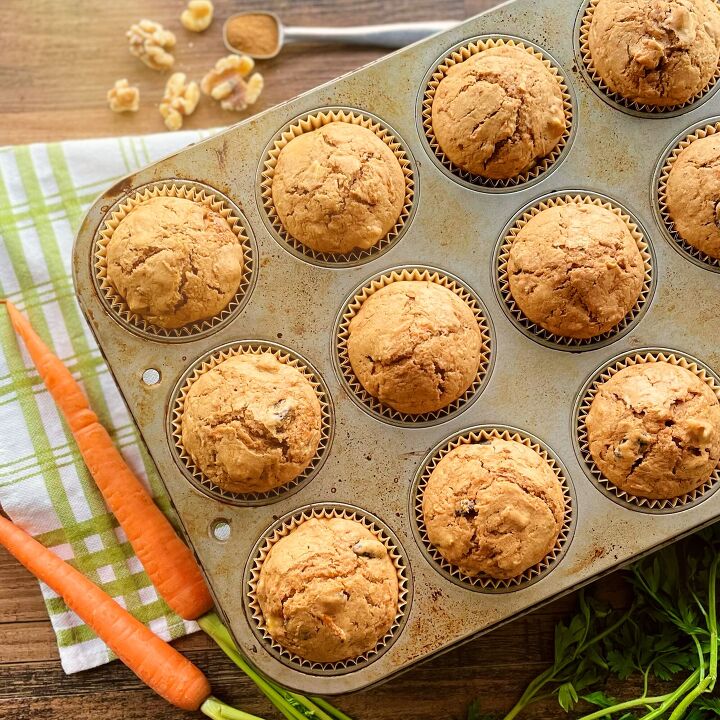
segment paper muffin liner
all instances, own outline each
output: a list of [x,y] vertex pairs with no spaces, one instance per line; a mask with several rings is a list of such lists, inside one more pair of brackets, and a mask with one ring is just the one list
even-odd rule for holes
[[[446,175],[456,180],[459,178],[467,187],[497,191],[518,189],[538,180],[556,166],[569,147],[574,128],[574,104],[569,88],[557,62],[545,51],[526,40],[508,36],[490,35],[474,38],[454,48],[439,60],[425,78],[424,91],[418,107],[421,130],[421,138],[426,142],[429,153]],[[562,93],[563,105],[566,121],[565,131],[556,147],[546,156],[538,159],[536,164],[521,174],[508,179],[492,179],[466,171],[453,163],[443,152],[435,135],[432,123],[432,106],[438,86],[453,66],[467,60],[474,55],[488,49],[507,45],[520,48],[542,61],[545,66],[558,80]]]
[[[252,630],[264,648],[280,662],[296,669],[316,675],[341,675],[360,669],[380,657],[396,640],[405,624],[412,599],[412,580],[408,558],[397,537],[387,525],[373,515],[356,506],[343,503],[318,503],[296,509],[278,520],[259,539],[250,555],[245,573],[245,609]],[[398,608],[392,626],[373,648],[359,656],[336,662],[318,662],[307,660],[288,650],[274,640],[266,628],[262,611],[257,596],[257,587],[263,562],[276,542],[290,533],[310,518],[342,518],[357,521],[369,530],[387,549],[397,573],[398,581]]]
[[720,479],[720,464],[713,472],[708,480],[691,492],[671,499],[652,499],[633,495],[620,488],[605,478],[595,462],[590,451],[586,420],[594,398],[601,386],[614,375],[624,368],[639,364],[658,362],[665,362],[687,369],[710,387],[716,396],[720,399],[720,380],[705,364],[689,355],[671,350],[655,348],[626,352],[604,364],[590,376],[578,395],[573,413],[573,438],[576,454],[587,476],[600,491],[615,502],[630,509],[653,513],[666,513],[683,510],[704,500],[718,488]]
[[715,87],[720,76],[720,64],[705,87],[685,102],[667,106],[659,106],[640,103],[627,98],[611,90],[605,83],[596,70],[590,50],[589,43],[589,33],[592,20],[595,10],[600,0],[589,0],[585,6],[581,8],[576,25],[575,36],[576,53],[581,59],[581,68],[591,87],[596,90],[597,94],[619,110],[628,110],[633,114],[659,116],[679,113],[690,109],[708,96]]
[[[523,209],[505,228],[496,247],[494,262],[494,278],[495,288],[505,312],[514,325],[526,335],[544,345],[563,350],[576,351],[595,349],[615,341],[631,330],[647,310],[655,287],[654,257],[652,248],[641,231],[639,221],[620,205],[603,196],[588,193],[560,191],[534,201]],[[624,221],[636,242],[644,263],[644,275],[642,289],[634,306],[617,325],[604,333],[590,338],[581,339],[562,336],[548,331],[530,320],[519,307],[512,295],[507,271],[510,249],[518,234],[532,218],[550,207],[569,205],[594,205],[611,211]]]
[[[247,225],[240,211],[226,196],[210,187],[200,183],[181,180],[169,180],[145,185],[117,202],[107,213],[94,240],[92,254],[94,284],[102,303],[112,316],[127,329],[154,340],[177,341],[194,339],[210,334],[229,322],[241,311],[247,301],[255,279],[255,250]],[[151,323],[138,314],[130,310],[124,298],[119,295],[107,277],[107,246],[117,226],[135,207],[152,198],[160,196],[182,198],[205,205],[224,217],[241,244],[243,252],[243,271],[237,291],[226,307],[213,317],[173,329],[167,329]]]
[[[167,430],[173,455],[184,476],[201,492],[223,503],[234,505],[263,505],[282,499],[292,494],[308,483],[320,470],[329,452],[334,430],[334,416],[329,392],[319,372],[302,356],[286,347],[273,342],[250,340],[244,340],[227,344],[209,352],[192,364],[179,380],[170,398]],[[187,395],[194,382],[202,375],[231,357],[242,355],[258,355],[269,352],[280,362],[291,366],[301,372],[314,389],[321,407],[321,436],[315,455],[305,470],[290,482],[265,492],[241,493],[223,489],[203,474],[186,451],[182,441],[182,419]]]
[[[411,489],[410,500],[413,531],[422,553],[434,568],[450,582],[473,591],[491,593],[508,593],[529,586],[546,576],[558,564],[570,545],[576,524],[575,513],[576,503],[574,489],[560,460],[550,448],[533,435],[511,427],[499,425],[481,425],[460,431],[442,441],[425,457],[416,474]],[[470,576],[446,560],[430,541],[424,520],[423,497],[431,475],[443,457],[458,447],[469,444],[482,444],[494,439],[520,442],[540,454],[556,475],[562,487],[565,507],[563,523],[554,546],[543,560],[515,577],[507,579],[496,579],[486,575]]]
[[[270,143],[264,152],[258,175],[258,204],[264,209],[264,219],[271,233],[279,243],[293,254],[316,265],[332,267],[345,267],[358,265],[375,258],[387,251],[399,241],[411,222],[415,207],[417,175],[411,153],[395,131],[374,115],[351,108],[335,107],[321,109],[296,119],[281,130]],[[272,186],[278,158],[284,147],[292,140],[302,134],[316,130],[332,122],[343,122],[363,127],[372,131],[391,149],[403,172],[405,183],[405,198],[401,212],[393,228],[372,247],[365,249],[357,248],[349,253],[331,253],[316,251],[290,235],[284,227],[275,207],[272,195]]]
[[680,235],[676,228],[669,211],[667,201],[667,183],[672,169],[681,152],[695,141],[720,132],[720,121],[708,124],[705,120],[700,126],[685,132],[671,143],[670,147],[662,156],[655,174],[653,193],[655,210],[662,225],[674,247],[684,256],[696,264],[720,273],[720,258],[712,257],[689,243]]
[[[457,277],[436,268],[420,266],[403,266],[383,271],[374,276],[355,289],[343,305],[335,324],[333,359],[341,382],[352,398],[360,408],[379,419],[397,426],[418,427],[433,425],[455,416],[471,404],[483,390],[489,378],[494,360],[494,336],[488,312],[479,296],[467,285]],[[350,323],[364,302],[378,290],[394,282],[408,280],[432,282],[451,290],[470,307],[481,331],[481,352],[479,365],[474,381],[460,397],[439,410],[421,414],[403,413],[384,404],[367,392],[355,374],[350,361],[347,347]]]

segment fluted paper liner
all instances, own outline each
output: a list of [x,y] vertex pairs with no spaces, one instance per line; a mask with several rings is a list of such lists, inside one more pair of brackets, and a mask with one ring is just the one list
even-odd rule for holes
[[585,70],[589,79],[601,92],[605,96],[613,102],[621,106],[637,112],[658,115],[673,113],[691,106],[708,94],[714,87],[720,77],[720,64],[706,86],[685,102],[668,106],[659,106],[640,103],[625,97],[611,90],[599,75],[595,67],[589,45],[589,33],[592,20],[595,10],[600,0],[590,0],[582,14],[576,33],[579,52]]
[[[249,295],[252,284],[254,268],[253,249],[240,217],[229,201],[219,192],[195,183],[175,180],[149,184],[123,199],[106,216],[94,241],[93,254],[94,279],[97,291],[107,310],[123,325],[155,340],[193,339],[198,336],[205,335],[230,321],[242,308]],[[215,316],[173,329],[164,328],[153,324],[130,309],[124,299],[117,292],[107,277],[107,246],[116,228],[132,209],[152,198],[161,196],[177,197],[205,205],[222,216],[240,241],[243,252],[243,271],[237,291],[226,307]]]
[[[459,412],[477,397],[489,378],[494,350],[492,332],[489,316],[480,299],[469,287],[456,278],[434,268],[408,266],[389,270],[375,276],[354,292],[344,305],[337,320],[334,336],[336,365],[343,383],[362,408],[377,417],[397,425],[412,426],[435,424]],[[355,374],[350,362],[347,345],[350,323],[364,302],[378,290],[393,282],[406,280],[425,281],[436,283],[452,291],[466,303],[472,310],[481,332],[481,350],[479,366],[474,381],[460,397],[439,410],[422,414],[403,413],[384,404],[367,392]]]
[[[416,178],[410,154],[395,132],[377,118],[350,108],[327,108],[304,116],[285,127],[273,140],[262,161],[259,180],[259,190],[261,202],[271,229],[276,239],[295,254],[315,264],[330,266],[350,266],[363,263],[390,249],[402,236],[409,225],[414,208]],[[365,249],[357,248],[347,253],[331,253],[316,251],[295,238],[287,232],[276,210],[272,196],[272,184],[279,155],[283,148],[292,140],[302,134],[316,130],[332,122],[343,122],[363,127],[372,131],[391,149],[403,172],[405,183],[405,197],[403,207],[393,228],[372,247]]]
[[[513,591],[531,584],[543,577],[555,567],[569,546],[575,527],[574,508],[575,503],[573,489],[558,459],[545,444],[528,434],[516,429],[498,425],[473,427],[453,435],[434,448],[424,460],[415,476],[411,492],[411,515],[414,525],[413,529],[425,556],[444,577],[454,583],[475,591],[500,593]],[[507,579],[496,579],[484,574],[469,576],[446,560],[430,541],[424,520],[423,505],[424,493],[431,475],[443,457],[458,447],[469,444],[483,444],[494,439],[518,442],[536,451],[548,464],[561,484],[564,500],[564,516],[562,525],[554,546],[543,560],[515,577]]]
[[[513,223],[501,239],[497,249],[494,265],[496,287],[510,318],[517,327],[559,349],[591,349],[619,337],[638,321],[648,306],[654,286],[654,277],[653,258],[650,247],[633,219],[626,210],[601,197],[578,193],[562,193],[547,197],[527,208]],[[563,336],[550,332],[530,320],[523,312],[517,304],[511,293],[507,268],[510,250],[518,234],[533,217],[548,208],[570,204],[581,205],[594,205],[611,211],[623,220],[638,246],[644,265],[644,276],[642,288],[634,306],[617,325],[604,333],[590,338],[580,339]]]
[[[442,165],[452,174],[473,185],[490,188],[514,190],[517,186],[533,181],[549,170],[560,158],[569,143],[573,127],[573,106],[571,96],[564,77],[553,59],[548,55],[527,41],[499,36],[475,38],[463,46],[452,51],[439,62],[428,78],[422,99],[420,124],[430,148]],[[474,55],[488,49],[506,45],[520,48],[542,61],[545,66],[557,79],[560,85],[566,122],[565,131],[557,145],[547,156],[538,159],[535,165],[519,175],[505,179],[493,179],[472,173],[457,166],[445,155],[436,138],[432,123],[432,107],[437,88],[451,67],[467,60]]]
[[[252,629],[265,648],[277,659],[287,665],[317,675],[338,675],[354,671],[378,658],[396,639],[404,625],[412,598],[412,585],[408,561],[394,533],[376,517],[355,506],[339,503],[321,503],[297,509],[267,530],[260,539],[249,560],[245,575],[246,611]],[[392,626],[374,648],[357,657],[335,662],[318,662],[307,660],[288,650],[274,640],[267,630],[257,595],[257,587],[263,562],[276,542],[290,533],[310,518],[342,518],[357,521],[369,530],[386,548],[396,570],[398,579],[398,608]]]
[[669,237],[679,250],[695,262],[706,266],[716,271],[720,270],[720,259],[708,255],[685,240],[678,232],[669,211],[667,201],[667,184],[670,173],[681,152],[695,141],[720,132],[720,121],[712,124],[707,124],[686,135],[669,150],[661,159],[657,175],[656,194],[656,209]]
[[[210,352],[192,364],[180,380],[171,397],[168,428],[171,448],[176,461],[188,480],[202,492],[224,503],[240,505],[255,505],[264,504],[283,498],[302,487],[316,475],[327,457],[332,439],[334,423],[329,393],[319,373],[301,356],[288,348],[275,343],[260,341],[240,341]],[[182,418],[187,395],[194,382],[202,375],[231,357],[242,355],[258,355],[270,352],[279,362],[292,366],[301,372],[314,389],[321,407],[321,436],[315,455],[305,470],[290,482],[262,493],[239,493],[223,489],[203,474],[186,451],[182,441]]]
[[708,480],[690,493],[670,499],[654,499],[636,496],[623,490],[605,478],[595,463],[590,451],[586,420],[594,398],[601,386],[621,369],[635,365],[656,362],[666,362],[689,370],[707,384],[720,400],[720,385],[711,371],[696,359],[673,351],[663,350],[632,351],[605,364],[591,376],[578,396],[574,413],[575,443],[576,453],[588,476],[601,491],[620,504],[633,509],[661,512],[670,512],[684,509],[688,504],[697,502],[707,497],[710,492],[717,489],[720,478],[720,464],[713,472]]

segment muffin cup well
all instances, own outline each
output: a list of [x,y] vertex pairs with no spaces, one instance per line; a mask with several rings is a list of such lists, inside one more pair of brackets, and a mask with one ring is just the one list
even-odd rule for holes
[[[529,185],[541,179],[557,166],[569,148],[574,131],[575,106],[573,97],[558,63],[545,51],[526,40],[509,36],[493,35],[483,35],[463,42],[438,59],[425,78],[418,105],[418,122],[421,138],[429,155],[445,175],[471,189],[494,192],[513,191]],[[432,106],[438,86],[450,68],[485,50],[506,45],[518,47],[541,60],[557,79],[561,87],[566,124],[565,131],[558,144],[546,157],[539,159],[535,165],[521,174],[507,179],[492,179],[466,171],[454,164],[443,152],[435,135],[432,123]]]
[[582,72],[591,87],[602,99],[615,108],[633,115],[652,117],[675,115],[681,114],[695,107],[705,100],[716,88],[717,82],[720,77],[720,65],[706,86],[692,97],[683,103],[669,106],[658,106],[639,103],[623,96],[611,90],[602,79],[595,68],[589,45],[589,32],[594,12],[600,0],[589,0],[580,10],[577,19],[574,34],[575,51],[580,60],[579,65]]
[[702,267],[720,273],[720,259],[708,255],[684,240],[678,232],[670,215],[667,203],[667,182],[673,166],[682,151],[695,141],[720,132],[720,121],[709,122],[705,120],[698,125],[690,128],[674,139],[661,157],[653,181],[653,205],[661,225],[674,248],[680,252],[687,259]]
[[[286,498],[308,483],[320,470],[329,452],[334,430],[334,416],[329,392],[319,372],[302,356],[284,346],[266,341],[242,340],[219,347],[202,356],[189,367],[175,386],[168,405],[167,431],[173,456],[184,476],[201,492],[223,503],[234,505],[264,505]],[[280,362],[291,366],[300,371],[313,387],[321,407],[321,436],[316,453],[306,469],[290,482],[262,493],[238,493],[223,489],[203,474],[186,451],[182,441],[182,419],[186,397],[193,383],[202,375],[229,358],[240,355],[258,355],[269,352]]]
[[633,365],[657,362],[666,362],[687,369],[710,387],[716,396],[720,399],[720,380],[710,368],[700,361],[686,354],[662,348],[650,348],[625,353],[614,358],[595,371],[586,382],[577,397],[572,417],[572,432],[576,455],[587,476],[602,493],[618,504],[633,510],[661,514],[684,510],[695,505],[709,497],[719,487],[720,477],[720,464],[713,472],[707,481],[690,493],[670,499],[650,499],[629,494],[605,478],[595,463],[590,451],[586,420],[594,398],[602,384],[622,369]]
[[[405,624],[412,600],[412,578],[408,559],[398,539],[389,527],[378,518],[356,506],[342,503],[319,503],[299,508],[282,517],[262,534],[250,555],[245,571],[244,586],[245,609],[251,628],[263,647],[278,660],[288,666],[316,675],[339,675],[352,672],[374,661],[388,649],[397,638]],[[274,640],[265,627],[263,615],[257,596],[257,586],[262,565],[270,550],[277,541],[286,536],[310,518],[342,518],[357,521],[373,533],[386,547],[397,573],[398,581],[398,608],[392,626],[374,648],[357,657],[335,662],[324,663],[307,660],[286,649]]]
[[[475,401],[484,388],[489,378],[494,360],[494,334],[488,312],[478,295],[459,278],[436,268],[420,266],[403,266],[380,272],[366,281],[354,290],[344,304],[338,315],[333,336],[334,344],[333,360],[341,382],[350,396],[359,407],[376,418],[397,426],[412,427],[422,427],[438,424],[458,414]],[[394,282],[408,280],[433,282],[450,290],[463,300],[472,310],[481,332],[481,353],[479,366],[474,380],[462,396],[445,407],[433,412],[415,415],[398,411],[382,403],[367,392],[353,371],[348,352],[349,325],[365,301],[378,290]]]
[[[632,329],[641,318],[649,306],[656,283],[654,268],[654,254],[651,246],[645,239],[645,233],[641,231],[639,221],[615,201],[595,193],[559,191],[533,201],[524,208],[511,220],[503,231],[496,246],[493,264],[493,274],[495,289],[506,315],[521,332],[540,343],[552,348],[574,352],[595,349],[614,342]],[[615,327],[598,336],[582,339],[566,337],[550,332],[533,322],[523,313],[511,294],[507,269],[511,247],[517,235],[530,219],[546,209],[570,204],[581,205],[593,205],[610,210],[624,221],[636,242],[644,263],[644,276],[642,289],[634,306]]]
[[[463,430],[443,440],[431,450],[422,462],[414,478],[410,492],[410,514],[414,536],[423,554],[437,571],[452,583],[473,591],[491,593],[507,593],[531,585],[545,576],[557,565],[569,546],[575,529],[575,492],[568,475],[559,458],[541,441],[531,434],[511,427],[499,425],[480,425]],[[519,442],[539,453],[546,461],[561,483],[565,505],[563,524],[553,549],[542,561],[515,577],[508,579],[496,579],[485,575],[469,576],[447,561],[429,540],[423,512],[423,496],[431,475],[441,459],[461,445],[485,443],[493,439],[499,439]]]
[[[417,175],[412,155],[395,130],[378,118],[367,112],[345,107],[322,108],[297,118],[282,129],[271,141],[264,151],[259,169],[257,186],[258,204],[263,210],[263,219],[274,238],[292,254],[316,265],[328,267],[346,267],[358,265],[380,256],[396,244],[408,228],[415,210]],[[275,207],[272,196],[272,186],[278,158],[283,148],[292,140],[302,134],[316,130],[332,122],[342,122],[363,127],[372,131],[391,149],[402,169],[405,183],[405,197],[401,212],[393,228],[372,247],[365,249],[358,248],[348,253],[329,253],[313,250],[289,234],[283,225]]]
[[[202,183],[174,179],[147,184],[117,202],[107,213],[94,240],[92,253],[93,279],[97,293],[108,312],[125,328],[137,334],[156,340],[171,342],[192,340],[209,335],[228,323],[241,311],[248,299],[256,278],[256,251],[253,239],[246,222],[238,207],[223,194]],[[125,301],[111,284],[107,276],[107,246],[117,226],[136,206],[152,198],[160,196],[181,198],[205,205],[224,217],[241,244],[243,252],[243,271],[236,293],[225,308],[213,317],[173,329],[168,329],[152,324],[136,313],[132,312]]]

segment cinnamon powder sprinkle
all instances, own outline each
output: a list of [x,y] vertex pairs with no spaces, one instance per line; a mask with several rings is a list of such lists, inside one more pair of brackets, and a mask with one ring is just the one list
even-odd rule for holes
[[278,50],[279,38],[279,31],[276,19],[266,13],[249,13],[236,16],[229,19],[227,27],[227,41],[235,49],[249,55],[258,57],[272,55]]

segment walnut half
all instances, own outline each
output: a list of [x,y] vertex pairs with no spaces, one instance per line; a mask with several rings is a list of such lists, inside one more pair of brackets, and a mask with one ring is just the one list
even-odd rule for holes
[[257,72],[248,77],[254,68],[254,60],[246,55],[229,55],[217,61],[214,67],[206,74],[201,83],[201,88],[204,93],[221,102],[221,107],[226,110],[241,111],[256,102],[262,91],[264,83],[262,75]]
[[176,39],[172,32],[164,29],[161,24],[143,18],[139,23],[132,25],[126,34],[129,42],[129,51],[149,67],[156,70],[166,70],[172,67],[174,63],[174,57],[168,51],[175,47]]
[[213,4],[210,0],[190,0],[187,7],[182,13],[180,17],[181,23],[187,30],[195,32],[201,32],[207,29],[212,22],[214,9]]
[[136,112],[139,108],[139,100],[140,96],[138,87],[130,86],[127,79],[120,79],[115,82],[114,87],[107,92],[107,99],[111,110],[118,113],[125,112]]
[[170,130],[177,130],[181,128],[183,123],[183,117],[192,114],[196,108],[200,97],[200,93],[196,82],[186,83],[186,73],[177,72],[172,74],[166,84],[164,96],[159,106],[159,110],[164,119],[166,127]]

